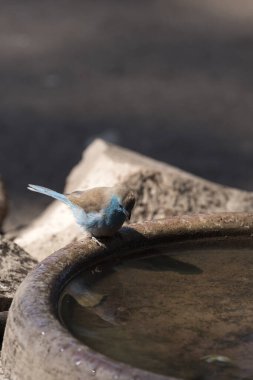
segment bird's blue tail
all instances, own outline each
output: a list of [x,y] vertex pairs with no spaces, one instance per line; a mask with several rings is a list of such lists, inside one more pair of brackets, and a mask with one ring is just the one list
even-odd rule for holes
[[65,195],[52,190],[41,186],[29,184],[27,188],[32,191],[47,195],[60,201],[64,203],[68,206],[69,206],[75,217],[76,221],[81,227],[85,228],[87,223],[87,215],[83,209],[77,205],[76,205],[69,200]]
[[47,188],[41,186],[29,184],[27,188],[32,191],[47,195],[48,196],[52,197],[62,202],[71,207],[72,206],[72,202],[64,195],[62,194]]

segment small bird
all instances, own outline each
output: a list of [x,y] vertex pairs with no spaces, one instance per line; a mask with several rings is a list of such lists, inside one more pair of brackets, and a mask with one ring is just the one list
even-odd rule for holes
[[83,191],[76,191],[65,195],[41,186],[29,184],[27,188],[32,191],[44,194],[54,198],[66,204],[72,211],[77,223],[87,232],[96,238],[113,236],[122,226],[126,219],[130,219],[132,210],[135,203],[135,194],[129,189],[120,185],[113,187],[97,187]]

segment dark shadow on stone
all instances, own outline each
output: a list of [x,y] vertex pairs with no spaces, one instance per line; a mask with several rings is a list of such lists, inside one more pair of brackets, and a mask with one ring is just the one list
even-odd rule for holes
[[166,255],[161,255],[157,257],[152,257],[144,259],[138,260],[131,260],[123,265],[133,268],[154,271],[171,271],[176,272],[181,274],[185,274],[194,275],[203,273],[203,271],[198,267],[192,264],[187,263],[177,259],[170,257]]

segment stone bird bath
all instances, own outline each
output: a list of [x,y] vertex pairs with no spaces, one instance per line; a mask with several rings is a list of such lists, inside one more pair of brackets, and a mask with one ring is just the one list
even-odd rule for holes
[[[176,217],[157,221],[135,224],[121,230],[116,238],[104,241],[104,248],[89,240],[78,241],[59,250],[40,263],[28,276],[19,288],[14,298],[9,314],[3,343],[2,360],[4,373],[7,378],[13,380],[76,380],[80,379],[119,380],[162,380],[203,378],[207,379],[229,378],[232,370],[240,379],[241,373],[248,375],[252,369],[248,363],[242,361],[236,362],[243,349],[250,350],[251,330],[253,319],[251,315],[252,305],[246,303],[244,296],[250,286],[246,271],[253,270],[253,260],[251,269],[253,222],[253,215],[245,213],[219,213]],[[77,277],[102,271],[104,267],[109,268],[120,267],[122,262],[130,263],[129,272],[133,274],[133,282],[142,277],[146,287],[139,297],[140,309],[126,310],[122,319],[119,314],[129,306],[118,307],[116,329],[127,326],[133,315],[140,319],[139,311],[143,312],[143,324],[150,336],[150,344],[143,344],[145,351],[150,345],[150,358],[153,354],[158,360],[165,357],[168,362],[164,368],[162,361],[161,369],[147,360],[139,367],[133,364],[134,359],[118,360],[113,354],[96,349],[69,331],[66,320],[62,314],[64,289]],[[155,287],[157,272],[166,281],[167,276],[171,276],[162,296]],[[99,314],[95,319],[110,329],[114,324],[108,316],[106,322]],[[171,337],[163,345],[160,356],[156,354],[160,349],[158,340],[167,334]],[[164,331],[158,331],[149,319],[151,313],[155,321],[157,317]],[[232,347],[236,340],[242,342],[243,347],[237,350]],[[164,311],[162,316],[154,314],[154,305]],[[157,267],[153,260],[162,255],[162,265]],[[106,342],[105,346],[114,346],[114,336]],[[128,297],[128,290],[123,290],[119,297]],[[113,275],[120,277],[121,269],[116,269]],[[144,269],[137,266],[142,262],[146,262]],[[232,299],[238,288],[237,298]],[[146,304],[141,306],[144,295]],[[216,346],[212,344],[212,339],[216,339]],[[181,370],[185,365],[188,371]],[[72,318],[70,310],[65,308]],[[237,324],[241,317],[243,322]],[[139,291],[136,287],[136,298]],[[192,348],[193,353],[186,350]],[[156,340],[156,334],[161,335]],[[225,340],[220,339],[225,334]],[[189,363],[187,355],[191,358]],[[125,345],[123,337],[121,341]]]

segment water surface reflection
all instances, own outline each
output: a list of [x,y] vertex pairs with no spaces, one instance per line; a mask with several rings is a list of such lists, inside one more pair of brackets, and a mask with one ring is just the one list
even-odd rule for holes
[[184,252],[174,257],[163,255],[141,260],[131,260],[110,268],[100,267],[84,272],[69,283],[65,290],[61,300],[60,313],[64,323],[76,337],[92,348],[112,358],[149,371],[194,380],[252,379],[253,373],[252,357],[253,353],[253,250],[208,249],[208,251]]

